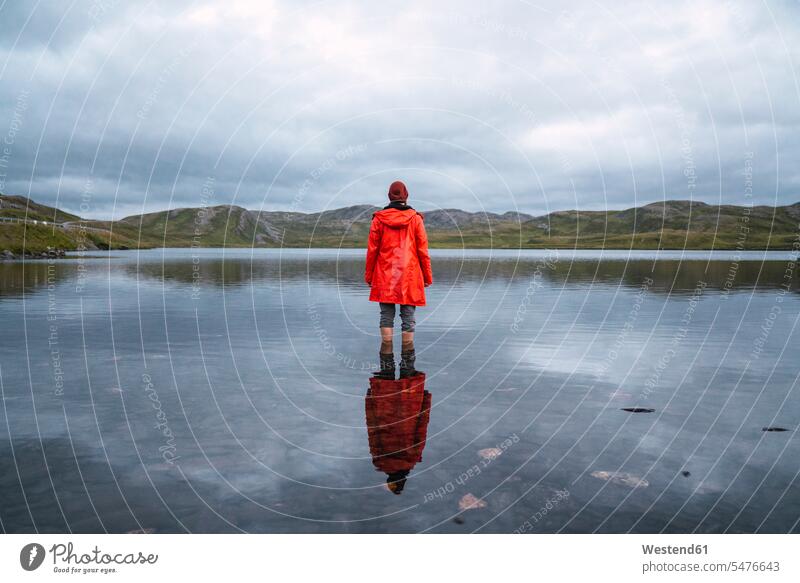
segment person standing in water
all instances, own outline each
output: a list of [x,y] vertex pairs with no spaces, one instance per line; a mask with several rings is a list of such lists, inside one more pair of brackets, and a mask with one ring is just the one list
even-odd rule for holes
[[371,288],[369,300],[380,304],[380,322],[381,344],[379,356],[381,369],[377,374],[383,376],[394,375],[393,334],[396,306],[400,306],[402,337],[400,371],[401,377],[415,374],[415,360],[414,337],[416,307],[426,305],[424,288],[432,284],[433,280],[426,232],[423,223],[423,216],[407,204],[408,192],[403,182],[397,181],[390,185],[388,195],[390,202],[384,209],[374,213],[369,235],[365,274],[365,281]]

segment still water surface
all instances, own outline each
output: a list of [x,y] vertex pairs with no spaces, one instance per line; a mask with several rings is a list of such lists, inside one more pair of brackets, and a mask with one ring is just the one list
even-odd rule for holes
[[[368,303],[361,250],[185,250],[122,251],[67,260],[0,264],[0,371],[3,411],[0,415],[0,525],[5,532],[474,532],[796,532],[800,530],[800,449],[795,431],[800,425],[798,274],[790,253],[463,251],[433,251],[435,285],[427,289],[429,305],[417,311],[417,368],[425,373],[409,379],[369,381],[378,361],[377,305]],[[388,488],[387,475],[406,475],[401,487]]]

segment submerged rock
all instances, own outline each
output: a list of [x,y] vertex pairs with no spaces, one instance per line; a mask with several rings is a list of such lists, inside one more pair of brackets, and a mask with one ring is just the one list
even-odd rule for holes
[[460,515],[458,515],[453,518],[453,522],[457,524],[461,525],[465,523],[465,519]]
[[463,496],[459,501],[459,509],[462,511],[478,509],[484,508],[488,505],[485,501],[476,497],[473,494],[469,493]]
[[656,410],[652,408],[630,407],[625,407],[627,408],[622,408],[621,410],[632,413],[652,413]]
[[504,452],[498,448],[486,448],[478,451],[478,455],[485,460],[493,460],[499,457]]
[[680,472],[683,477],[688,477],[691,475],[690,471],[686,470],[684,470]]
[[772,427],[764,427],[763,426],[762,431],[767,432],[785,432],[790,431],[792,430],[786,428],[780,427],[774,427],[770,426]]
[[636,476],[625,472],[599,471],[593,471],[590,476],[616,484],[625,486],[636,489],[637,488],[644,488],[649,486],[649,482],[645,479]]

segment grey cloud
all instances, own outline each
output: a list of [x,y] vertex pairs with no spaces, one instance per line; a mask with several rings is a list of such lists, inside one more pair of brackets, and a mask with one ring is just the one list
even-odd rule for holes
[[74,3],[4,4],[0,10],[0,137],[9,129],[20,93],[27,100],[21,128],[12,143],[4,190],[77,209],[85,180],[94,180],[93,216],[199,204],[199,190],[210,175],[216,179],[215,201],[249,207],[304,210],[380,201],[390,180],[405,178],[422,208],[450,207],[537,212],[567,208],[627,207],[660,199],[694,197],[711,202],[743,203],[744,157],[753,152],[754,202],[788,204],[800,199],[798,174],[789,161],[798,159],[800,108],[794,65],[798,54],[798,7],[790,4],[719,1],[666,6],[661,3],[617,2],[602,6],[586,1],[532,5],[514,0],[492,4],[390,2],[378,7],[357,3],[232,2],[124,3],[113,0],[90,0]]
[[0,47],[7,48],[13,46],[22,50],[30,50],[47,46],[52,50],[58,50],[70,44],[89,31],[93,23],[88,13],[92,2],[78,2],[71,4],[54,0],[43,0],[38,2],[4,2],[0,11]]

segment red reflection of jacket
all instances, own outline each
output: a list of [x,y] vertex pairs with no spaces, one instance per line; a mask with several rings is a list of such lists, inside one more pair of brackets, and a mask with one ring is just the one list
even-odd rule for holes
[[388,380],[377,378],[370,378],[370,386],[365,401],[366,417],[370,450],[376,469],[387,474],[411,470],[422,458],[422,452],[425,446],[430,412],[431,396],[425,389],[425,373],[420,373],[415,376],[398,380]]
[[424,286],[432,284],[432,274],[427,237],[423,222],[422,215],[412,209],[404,210],[388,208],[374,213],[369,236],[366,264],[365,281],[371,286],[370,301],[420,306],[426,305]]

